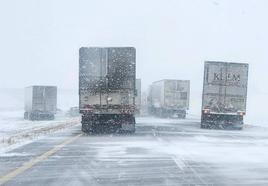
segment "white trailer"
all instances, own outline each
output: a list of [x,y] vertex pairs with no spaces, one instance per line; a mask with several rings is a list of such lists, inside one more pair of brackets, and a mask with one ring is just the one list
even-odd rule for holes
[[173,117],[175,116],[179,118],[185,118],[186,116],[186,112],[189,108],[190,85],[190,80],[176,80],[164,79],[166,80],[157,81],[153,83],[150,87],[148,99],[148,103],[149,107],[148,109],[150,114],[162,117]]
[[202,107],[201,128],[229,128],[242,129],[243,125],[243,118],[246,113],[247,90],[248,78],[248,64],[242,63],[216,62],[217,61],[206,61],[204,67],[203,93],[202,100]]
[[31,86],[25,88],[25,110],[24,117],[25,119],[34,120],[50,120],[54,119],[54,115],[56,114],[57,106],[57,87],[55,86]]
[[87,132],[121,131],[130,132],[135,132],[135,119],[134,115],[135,111],[135,96],[136,66],[136,50],[132,47],[110,47],[106,48],[96,47],[82,47],[79,51],[79,110],[82,115],[82,131]]

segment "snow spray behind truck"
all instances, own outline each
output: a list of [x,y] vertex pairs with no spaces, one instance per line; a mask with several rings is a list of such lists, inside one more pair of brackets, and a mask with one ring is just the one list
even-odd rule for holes
[[136,50],[132,47],[110,47],[106,48],[94,47],[82,47],[79,51],[79,110],[82,115],[82,131],[87,132],[93,132],[98,131],[103,132],[107,130],[114,131],[135,132],[135,119],[134,115],[135,111],[135,100],[136,62]]
[[24,119],[35,120],[53,120],[57,110],[57,87],[55,86],[31,86],[25,88],[25,108]]
[[150,87],[148,98],[148,110],[151,115],[153,115],[161,117],[171,117],[186,118],[186,112],[189,108],[190,85],[190,81],[188,80],[160,80],[162,81],[157,81],[152,83]]
[[248,78],[248,64],[240,63],[217,62],[213,61],[206,61],[204,67],[203,93],[202,102],[201,128],[221,128],[242,129],[243,125],[243,118],[246,113],[247,90]]

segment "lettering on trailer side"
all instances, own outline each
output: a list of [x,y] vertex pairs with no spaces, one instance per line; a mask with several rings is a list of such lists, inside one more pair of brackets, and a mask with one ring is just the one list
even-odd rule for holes
[[216,81],[224,81],[222,80],[231,81],[235,81],[239,82],[241,79],[241,78],[240,74],[235,74],[227,73],[225,77],[224,76],[222,73],[214,73],[214,78],[212,78]]

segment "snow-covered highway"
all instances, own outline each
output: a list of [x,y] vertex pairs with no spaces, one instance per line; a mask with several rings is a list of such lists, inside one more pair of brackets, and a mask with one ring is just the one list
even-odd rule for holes
[[82,133],[79,125],[53,133],[10,151],[0,154],[0,184],[10,185],[110,185],[175,185],[268,185],[268,129],[264,127],[245,126],[245,130],[239,131],[207,130],[199,129],[199,121],[194,119],[179,120],[151,118],[137,118],[136,134],[130,135],[89,135]]

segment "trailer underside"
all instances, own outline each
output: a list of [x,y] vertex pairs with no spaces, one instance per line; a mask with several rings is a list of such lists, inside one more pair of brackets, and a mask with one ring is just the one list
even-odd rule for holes
[[25,112],[24,115],[24,119],[29,120],[54,120],[55,117],[53,113],[47,112],[35,111],[31,111],[33,112]]
[[83,114],[82,117],[82,131],[88,133],[134,133],[135,131],[135,118],[133,114]]
[[227,129],[238,130],[242,130],[243,126],[243,116],[239,115],[223,114],[218,114],[202,113],[201,120],[201,128],[212,129]]
[[178,109],[162,108],[157,108],[153,107],[151,108],[150,109],[150,113],[153,115],[164,118],[176,118],[185,119],[186,117],[186,110],[182,109]]

